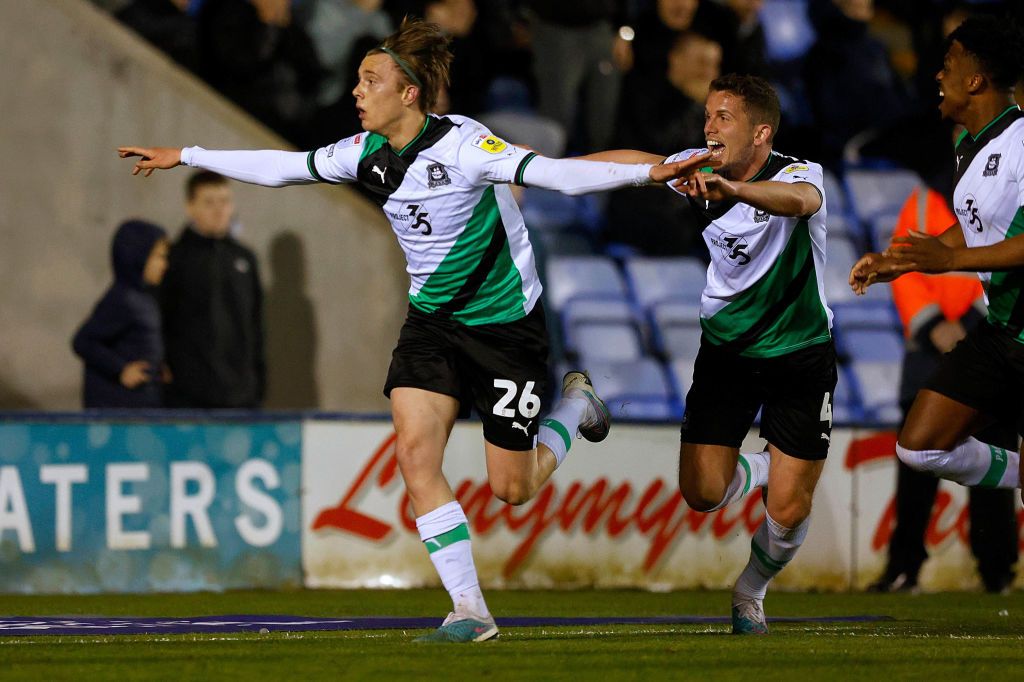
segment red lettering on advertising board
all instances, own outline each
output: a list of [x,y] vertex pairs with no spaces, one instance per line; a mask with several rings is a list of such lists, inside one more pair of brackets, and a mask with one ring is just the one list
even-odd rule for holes
[[[749,495],[741,506],[706,514],[688,509],[676,487],[658,478],[637,492],[630,482],[613,483],[602,477],[590,482],[572,481],[562,489],[548,482],[529,503],[516,507],[504,504],[494,497],[487,481],[461,480],[453,491],[465,511],[473,535],[485,535],[503,528],[517,535],[519,540],[504,566],[503,573],[507,576],[514,574],[529,557],[539,542],[550,532],[599,534],[615,539],[632,531],[646,538],[649,543],[642,566],[645,572],[651,571],[683,533],[696,534],[705,531],[717,540],[740,532],[751,535],[765,518],[759,495]],[[376,451],[356,477],[338,505],[321,511],[313,522],[313,530],[332,528],[372,540],[383,540],[392,530],[393,525],[358,510],[358,503],[372,487],[383,489],[393,481],[397,473],[393,434]],[[403,492],[398,503],[398,519],[407,532],[416,532],[415,517],[408,494]]]
[[[962,502],[958,507],[954,498],[948,491],[939,489],[937,493],[925,534],[925,547],[933,548],[953,539],[965,545],[969,544],[969,506]],[[845,467],[851,471],[872,462],[895,458],[896,432],[883,432],[851,441],[844,459]],[[888,546],[896,523],[896,507],[894,498],[889,501],[880,517],[871,541],[872,551],[880,551]],[[1017,513],[1018,530],[1024,535],[1024,509]],[[1019,541],[1020,548],[1024,551],[1024,536]]]
[[[516,535],[518,542],[502,569],[506,577],[515,573],[549,532],[601,534],[613,539],[634,531],[649,541],[642,568],[649,573],[683,535],[705,533],[718,540],[738,534],[752,535],[765,518],[759,494],[749,494],[741,504],[707,514],[688,509],[675,486],[658,477],[639,491],[628,481],[614,484],[603,476],[590,482],[571,481],[561,489],[549,481],[528,504],[516,507],[504,504],[494,497],[487,482],[464,479],[453,490],[465,512],[473,535],[483,536],[503,528]],[[337,506],[321,510],[312,524],[313,530],[333,528],[376,542],[387,538],[394,525],[360,511],[357,506],[371,489],[386,490],[398,477],[394,433],[382,443],[359,472]],[[934,547],[952,539],[968,542],[969,514],[966,506],[957,506],[952,495],[940,489],[925,537],[927,546]],[[876,461],[894,457],[895,433],[889,432],[851,441],[843,462],[850,471]],[[872,551],[880,551],[888,545],[895,523],[895,500],[890,500],[880,517],[871,541]],[[415,516],[407,493],[401,494],[398,505],[398,520],[407,532],[416,533]],[[1024,510],[1018,517],[1019,525],[1024,531]]]

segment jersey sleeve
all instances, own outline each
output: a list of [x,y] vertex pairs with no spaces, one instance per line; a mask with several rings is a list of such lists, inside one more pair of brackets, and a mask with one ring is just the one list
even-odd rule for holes
[[530,162],[537,157],[536,153],[510,144],[482,127],[475,127],[463,137],[458,155],[460,170],[471,183],[501,184],[506,183],[523,184],[523,173]]
[[814,163],[800,161],[789,164],[778,172],[778,174],[771,180],[793,184],[804,182],[811,184],[824,196],[824,183],[822,167],[818,164]]
[[307,164],[310,174],[318,181],[332,184],[336,184],[356,181],[358,165],[365,144],[370,133],[363,132],[330,145],[309,152],[307,156]]

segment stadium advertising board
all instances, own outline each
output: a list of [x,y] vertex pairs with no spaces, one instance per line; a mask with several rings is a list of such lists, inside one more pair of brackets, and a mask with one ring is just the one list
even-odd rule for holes
[[0,423],[0,592],[128,592],[295,586],[301,585],[299,489],[302,427],[299,422],[247,424],[116,424],[93,421],[76,423]]
[[[704,515],[688,509],[678,493],[676,482],[678,430],[672,427],[617,426],[605,442],[595,445],[578,441],[565,464],[533,500],[519,507],[507,506],[489,494],[479,427],[460,423],[454,430],[445,458],[445,471],[468,516],[476,562],[485,587],[635,586],[655,589],[728,587],[747,561],[751,536],[763,517],[763,504],[756,493],[722,511]],[[395,461],[393,432],[387,422],[315,423],[305,425],[303,557],[308,587],[409,586],[434,584],[438,581],[420,541]],[[837,429],[832,436],[832,451],[816,495],[812,528],[803,549],[775,583],[782,589],[844,589],[864,586],[881,572],[892,523],[892,499],[895,487],[894,433]],[[976,584],[962,529],[964,494],[944,484],[927,539],[934,558],[923,577],[927,588],[963,588]],[[761,446],[753,435],[745,445]]]

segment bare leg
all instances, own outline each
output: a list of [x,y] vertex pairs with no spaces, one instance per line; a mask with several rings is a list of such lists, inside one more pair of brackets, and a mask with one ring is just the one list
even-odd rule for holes
[[917,395],[897,443],[897,456],[908,466],[963,485],[993,488],[1020,488],[1019,466],[1020,456],[1016,449],[1008,450],[981,442],[972,435],[991,423],[992,419],[973,408],[933,391],[923,389]]
[[498,498],[511,505],[520,505],[532,499],[540,488],[550,477],[556,467],[555,455],[544,444],[527,451],[516,451],[505,449],[485,441],[485,446],[488,477],[491,489]]

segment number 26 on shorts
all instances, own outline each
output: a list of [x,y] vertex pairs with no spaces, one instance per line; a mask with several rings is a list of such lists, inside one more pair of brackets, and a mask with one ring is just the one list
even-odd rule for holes
[[[519,389],[518,385],[513,381],[504,379],[494,379],[493,386],[506,392],[495,404],[492,411],[497,416],[512,418],[517,416],[516,411],[508,406],[514,401]],[[541,399],[532,392],[535,385],[535,381],[527,381],[520,394],[517,407],[519,415],[525,418],[533,418],[539,413],[541,406]]]

